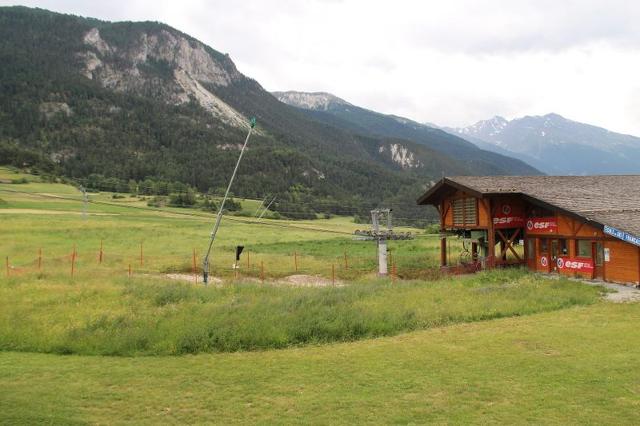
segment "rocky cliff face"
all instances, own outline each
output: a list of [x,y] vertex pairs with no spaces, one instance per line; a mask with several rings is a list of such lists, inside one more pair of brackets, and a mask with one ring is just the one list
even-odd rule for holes
[[93,28],[84,35],[83,40],[87,50],[78,54],[83,64],[82,72],[86,77],[97,81],[105,87],[117,91],[157,97],[173,104],[182,104],[194,99],[202,106],[225,123],[238,127],[244,126],[247,121],[245,117],[214,94],[214,88],[218,86],[227,86],[243,78],[228,57],[223,63],[213,58],[202,44],[164,29],[153,32],[140,31],[134,39],[124,47],[110,43],[102,37],[98,28]]
[[289,91],[284,92],[273,92],[272,94],[280,101],[289,105],[304,109],[320,111],[326,111],[336,105],[347,106],[352,104],[332,94],[324,92],[315,92],[311,93],[307,92]]

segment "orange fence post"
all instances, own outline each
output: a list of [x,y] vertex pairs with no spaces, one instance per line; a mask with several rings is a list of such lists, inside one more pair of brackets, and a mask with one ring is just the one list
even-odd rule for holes
[[335,285],[335,264],[332,264],[332,285]]
[[38,268],[39,272],[41,270],[42,262],[42,250],[43,249],[39,248],[38,263]]
[[294,260],[295,272],[298,272],[298,262],[297,253],[298,252],[294,251]]
[[194,278],[195,283],[197,283],[196,263],[196,251],[194,247],[193,252],[192,271]]
[[99,258],[99,262],[101,265],[103,258],[103,241],[102,238],[100,244]]
[[74,276],[75,268],[76,250],[76,247],[74,243],[73,251],[71,257],[71,277],[73,277]]
[[10,276],[10,272],[9,259],[7,255],[6,260],[6,274],[8,278]]
[[128,275],[129,279],[131,277],[132,273],[131,263],[129,263],[128,268]]

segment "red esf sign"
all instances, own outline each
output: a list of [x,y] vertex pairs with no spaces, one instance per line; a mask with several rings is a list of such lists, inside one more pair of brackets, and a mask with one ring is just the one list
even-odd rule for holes
[[589,273],[593,272],[594,266],[593,260],[589,259],[575,259],[563,257],[557,259],[557,266],[558,270],[562,270],[578,272],[585,272]]
[[534,218],[528,219],[526,224],[527,232],[532,233],[556,233],[558,228],[557,221],[555,217],[548,217],[544,218]]
[[516,228],[524,226],[524,217],[514,212],[510,204],[503,204],[497,213],[493,218],[493,224],[495,228]]

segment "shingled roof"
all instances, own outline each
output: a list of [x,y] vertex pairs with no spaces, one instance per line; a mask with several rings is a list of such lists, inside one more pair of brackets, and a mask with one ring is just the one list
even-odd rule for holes
[[640,175],[618,175],[616,176],[487,176],[483,177],[465,176],[445,177],[418,199],[418,204],[437,204],[446,188],[457,188],[481,198],[493,195],[520,194],[531,199],[567,212],[603,226],[607,225],[640,237]]

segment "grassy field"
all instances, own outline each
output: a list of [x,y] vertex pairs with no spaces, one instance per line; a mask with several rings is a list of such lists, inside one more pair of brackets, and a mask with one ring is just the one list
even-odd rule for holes
[[100,423],[123,424],[193,423],[350,424],[355,423],[524,424],[637,424],[640,407],[640,372],[635,367],[640,349],[640,305],[601,304],[534,315],[446,327],[391,337],[351,343],[273,351],[175,357],[139,357],[133,358],[47,355],[9,352],[0,353],[0,415],[6,423]]
[[[375,243],[352,240],[353,230],[365,227],[343,217],[310,221],[258,220],[244,217],[226,217],[215,248],[213,273],[223,281],[205,288],[200,282],[169,280],[167,272],[191,273],[194,248],[199,262],[214,218],[209,212],[181,209],[148,209],[145,202],[132,197],[113,199],[111,193],[92,194],[86,218],[78,191],[67,185],[40,182],[38,178],[0,168],[0,255],[10,263],[0,280],[0,423],[355,423],[637,423],[640,400],[640,375],[633,368],[640,344],[637,327],[640,305],[614,305],[598,298],[603,289],[564,280],[547,279],[519,270],[498,271],[466,277],[444,277],[433,269],[438,260],[438,238],[412,228],[418,239],[390,243],[399,279],[378,279],[375,275]],[[305,287],[287,285],[286,277],[295,273],[328,277],[336,270],[336,285]],[[231,266],[235,245],[246,246],[237,278]],[[258,201],[244,200],[243,209],[254,209]],[[74,246],[77,254],[72,277],[70,268]],[[453,240],[454,253],[463,248]]]

